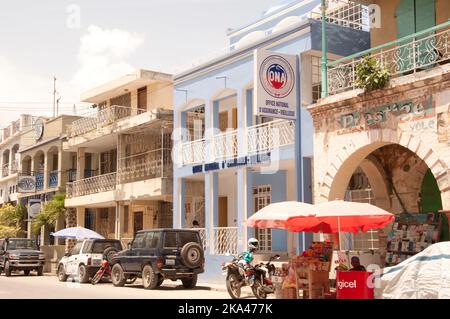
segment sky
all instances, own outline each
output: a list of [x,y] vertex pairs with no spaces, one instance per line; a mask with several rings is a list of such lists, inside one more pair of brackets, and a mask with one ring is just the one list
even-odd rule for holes
[[236,29],[260,18],[266,10],[281,3],[281,0],[80,0],[27,0],[12,1],[0,0],[0,128],[5,127],[22,114],[51,116],[53,107],[53,77],[56,77],[56,89],[60,98],[60,114],[73,114],[75,104],[76,114],[83,115],[89,111],[89,105],[80,102],[79,97],[81,92],[124,75],[138,68],[173,73],[179,72],[198,59],[219,53],[227,46],[226,30],[230,28]]

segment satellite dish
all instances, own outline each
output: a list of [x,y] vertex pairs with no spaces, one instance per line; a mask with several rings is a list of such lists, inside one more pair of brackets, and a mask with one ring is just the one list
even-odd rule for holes
[[38,215],[41,209],[41,203],[39,202],[33,202],[35,203],[30,203],[28,210],[28,212],[29,218],[33,218],[37,215]]

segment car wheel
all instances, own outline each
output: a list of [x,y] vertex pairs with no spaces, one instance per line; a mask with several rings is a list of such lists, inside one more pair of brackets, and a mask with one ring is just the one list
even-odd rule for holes
[[190,268],[196,268],[201,266],[203,261],[204,255],[203,249],[202,246],[195,242],[189,242],[184,245],[181,250],[181,255],[182,263],[186,266]]
[[65,270],[63,265],[60,265],[58,268],[58,274],[57,272],[58,278],[58,280],[62,282],[63,282],[67,281],[68,275],[65,274]]
[[142,278],[144,289],[154,289],[157,287],[158,279],[158,275],[154,273],[154,272],[151,266],[150,265],[146,265],[143,269],[142,274]]
[[184,288],[191,289],[195,287],[197,282],[197,278],[198,278],[196,274],[191,277],[187,278],[185,278],[181,279],[182,283]]
[[78,275],[80,284],[81,283],[87,283],[89,280],[89,275],[85,266],[84,265],[80,265]]
[[37,270],[37,276],[42,276],[43,274],[43,267],[38,267]]
[[118,250],[114,247],[109,247],[104,250],[103,255],[105,257],[109,264],[113,263],[112,262],[113,257],[118,253]]
[[11,277],[11,270],[12,272],[9,261],[6,261],[5,264],[4,268],[5,276],[9,277],[10,275]]
[[111,278],[112,282],[115,287],[122,287],[125,285],[126,281],[126,279],[122,268],[120,264],[115,264],[112,269],[111,274]]
[[30,272],[30,270],[25,270],[23,271],[25,276],[29,276]]

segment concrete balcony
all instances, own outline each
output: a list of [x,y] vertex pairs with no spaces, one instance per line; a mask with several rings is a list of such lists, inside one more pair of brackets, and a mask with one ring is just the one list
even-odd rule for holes
[[[248,127],[241,136],[244,150],[242,156],[259,154],[273,150],[285,146],[294,144],[295,136],[295,125],[294,121],[284,120],[275,120],[270,122]],[[191,165],[204,163],[207,159],[212,162],[225,159],[238,157],[239,145],[239,134],[238,130],[233,130],[213,136],[211,139],[201,139],[181,144],[181,159],[182,165]]]
[[329,63],[328,68],[328,90],[330,95],[336,94],[357,89],[358,88],[355,83],[357,66],[365,56],[370,56],[376,59],[380,64],[388,69],[392,78],[398,78],[407,75],[431,69],[443,64],[450,62],[450,21],[434,27],[370,49]]
[[66,193],[67,191],[67,198],[77,197],[82,196],[99,193],[115,190],[116,184],[116,178],[117,174],[115,172],[113,173],[105,174],[79,180],[67,184]]

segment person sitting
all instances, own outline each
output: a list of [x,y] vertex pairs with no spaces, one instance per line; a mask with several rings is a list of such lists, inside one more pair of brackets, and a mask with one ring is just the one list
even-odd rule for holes
[[193,228],[200,228],[199,223],[197,220],[193,220],[192,224],[193,226]]
[[359,257],[355,256],[354,255],[351,259],[351,263],[352,267],[350,270],[351,271],[366,271],[366,270],[364,266],[360,264],[360,260]]

